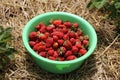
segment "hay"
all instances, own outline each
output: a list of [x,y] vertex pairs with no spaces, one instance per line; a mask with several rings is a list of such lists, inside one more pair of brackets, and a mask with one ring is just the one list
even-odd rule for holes
[[[120,49],[120,38],[115,34],[117,33],[113,30],[115,29],[114,21],[103,19],[104,12],[99,12],[96,10],[89,11],[86,7],[90,0],[0,0],[0,22],[2,26],[7,27],[11,26],[13,29],[12,35],[13,33],[14,38],[11,42],[13,47],[17,49],[19,53],[15,56],[15,61],[10,64],[6,70],[2,73],[3,75],[1,79],[2,80],[120,80]],[[98,45],[93,55],[87,60],[85,62],[80,68],[70,73],[61,75],[49,73],[43,70],[36,65],[32,60],[26,51],[22,43],[21,35],[25,24],[32,18],[35,16],[50,11],[63,11],[68,12],[81,16],[90,22],[94,27],[98,35]]]

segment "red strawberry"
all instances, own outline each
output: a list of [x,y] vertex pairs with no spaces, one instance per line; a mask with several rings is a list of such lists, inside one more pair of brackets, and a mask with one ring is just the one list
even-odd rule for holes
[[41,51],[44,51],[46,47],[44,46],[39,46],[38,49],[39,53]]
[[58,57],[57,59],[58,61],[62,61],[66,58],[62,57]]
[[54,42],[53,47],[53,49],[57,49],[58,47],[59,46],[57,42]]
[[29,35],[30,40],[31,40],[35,41],[37,38],[37,32],[31,32]]
[[54,50],[49,50],[48,53],[48,55],[53,56],[54,54]]
[[76,42],[76,40],[74,38],[70,38],[70,42],[72,43],[73,46]]
[[64,40],[69,40],[69,35],[67,34],[66,33],[63,37]]
[[85,49],[80,49],[80,51],[79,51],[81,55],[83,55],[88,51]]
[[64,40],[60,39],[59,38],[58,43],[61,47],[62,44],[63,46]]
[[37,25],[36,28],[38,30],[42,27],[39,25]]
[[78,28],[79,24],[78,23],[74,23],[73,26],[76,28]]
[[77,33],[78,36],[82,35],[82,31],[78,29],[76,33]]
[[29,45],[32,47],[37,43],[33,41],[29,41]]
[[44,23],[42,23],[40,24],[41,28],[38,30],[42,33],[46,32],[46,27]]
[[73,52],[69,50],[65,53],[65,57],[70,56],[72,53]]
[[66,40],[63,44],[64,47],[65,45],[65,48],[70,49],[72,48],[72,43],[68,40]]
[[70,30],[69,35],[71,38],[76,38],[75,32],[71,31]]
[[38,47],[42,45],[41,41],[40,43],[38,43],[33,46],[33,50],[38,51]]
[[46,41],[46,47],[50,47],[53,43],[53,41],[54,43],[53,38],[47,38]]
[[83,40],[83,44],[86,45],[88,45],[89,41],[88,43],[88,40]]
[[50,33],[48,32],[43,33],[48,37],[50,36]]
[[38,34],[39,39],[45,41],[47,39],[47,35],[46,35],[42,33]]
[[81,43],[76,43],[76,45],[75,45],[78,49],[82,48]]
[[53,32],[57,31],[57,29],[53,29]]
[[50,47],[49,48],[45,48],[46,51],[52,50],[54,48]]
[[57,51],[54,51],[53,57],[58,57],[59,56]]
[[61,24],[57,27],[61,28],[65,28],[66,26],[62,24]]
[[72,26],[72,23],[70,22],[64,22],[64,25],[69,28],[73,27]]
[[42,22],[38,25],[42,27],[46,25]]
[[66,28],[63,28],[62,31],[65,35],[68,31]]
[[55,20],[51,22],[53,23],[53,24],[57,26],[61,25],[62,24],[62,20]]
[[75,54],[78,52],[78,48],[76,46],[72,46],[72,53]]
[[47,31],[51,33],[55,27],[54,25],[50,25],[46,27]]
[[40,52],[39,55],[43,57],[46,57],[46,52]]
[[62,32],[56,31],[51,34],[54,35],[55,35],[59,37],[59,38],[63,38],[64,34]]
[[54,41],[58,41],[58,36],[54,35],[53,34],[53,39]]
[[76,59],[76,56],[75,55],[71,55],[69,56],[65,59],[70,60]]
[[63,55],[66,51],[66,48],[62,46],[62,48],[61,46],[58,50],[59,55]]
[[49,56],[49,59],[52,60],[56,60],[56,58],[52,56]]

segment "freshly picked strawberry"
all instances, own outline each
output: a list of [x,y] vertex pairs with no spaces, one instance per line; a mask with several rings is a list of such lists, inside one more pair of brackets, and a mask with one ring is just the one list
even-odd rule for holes
[[53,49],[57,49],[59,46],[60,45],[56,42],[54,42],[53,45]]
[[62,46],[64,42],[64,40],[63,39],[59,39],[58,42],[59,45]]
[[54,54],[54,50],[52,49],[53,50],[49,50],[48,53],[49,56],[53,56]]
[[67,52],[66,50],[65,57],[71,56],[69,55],[72,55],[72,51],[68,50]]
[[29,44],[32,48],[36,43],[35,41],[30,41]]
[[29,35],[29,39],[33,41],[35,41],[37,38],[37,32],[31,32]]
[[65,48],[70,49],[72,48],[72,43],[68,40],[66,40],[63,44],[64,47],[65,45]]
[[43,57],[46,57],[46,52],[40,52],[39,55]]
[[37,35],[39,39],[45,41],[46,40],[48,36],[46,34],[40,33]]
[[53,45],[54,41],[53,42],[53,38],[47,38],[46,41],[46,47],[51,47],[49,46]]
[[65,22],[63,23],[66,27],[71,28],[72,27],[72,23],[70,22]]
[[75,55],[71,55],[66,58],[68,60],[73,60],[77,58]]
[[62,20],[55,20],[51,22],[53,23],[53,24],[57,26],[61,25],[62,24]]
[[62,46],[58,49],[58,54],[61,55],[65,54],[66,50],[66,48]]

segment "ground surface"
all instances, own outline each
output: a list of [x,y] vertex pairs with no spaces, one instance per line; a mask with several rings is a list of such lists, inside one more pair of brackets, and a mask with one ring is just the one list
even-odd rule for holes
[[[0,25],[7,27],[11,26],[13,28],[13,32],[12,33],[14,37],[12,41],[12,46],[16,48],[17,49],[19,53],[15,56],[15,61],[8,66],[10,67],[4,71],[3,75],[2,80],[120,80],[120,39],[114,30],[115,29],[114,22],[114,21],[106,19],[103,19],[104,12],[99,12],[95,9],[91,11],[86,8],[87,4],[88,4],[89,0],[0,0]],[[62,75],[49,73],[43,70],[36,65],[32,60],[28,54],[23,46],[21,37],[22,31],[25,25],[30,19],[39,14],[41,14],[50,11],[63,11],[68,12],[81,16],[90,22],[94,27],[97,33],[98,37],[98,45],[95,51],[91,57],[78,69],[68,74],[64,74]]]

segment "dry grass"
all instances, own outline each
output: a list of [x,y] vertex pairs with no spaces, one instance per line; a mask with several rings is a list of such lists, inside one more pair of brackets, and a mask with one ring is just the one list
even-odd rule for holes
[[[0,22],[2,26],[6,27],[11,26],[13,29],[13,34],[14,38],[12,41],[12,46],[13,46],[17,49],[19,53],[15,56],[15,61],[8,66],[9,68],[5,70],[1,79],[2,80],[120,80],[120,37],[117,36],[115,30],[114,32],[115,26],[113,25],[115,21],[107,20],[103,19],[103,17],[104,13],[98,12],[97,10],[89,11],[86,7],[88,3],[91,0],[0,0]],[[78,69],[70,73],[61,75],[49,73],[43,70],[36,65],[32,60],[28,54],[23,46],[21,36],[24,26],[30,19],[39,14],[41,14],[50,11],[63,11],[73,13],[77,15],[81,16],[90,22],[94,27],[98,35],[98,45],[94,53],[89,59],[85,61],[84,65],[82,66]]]

